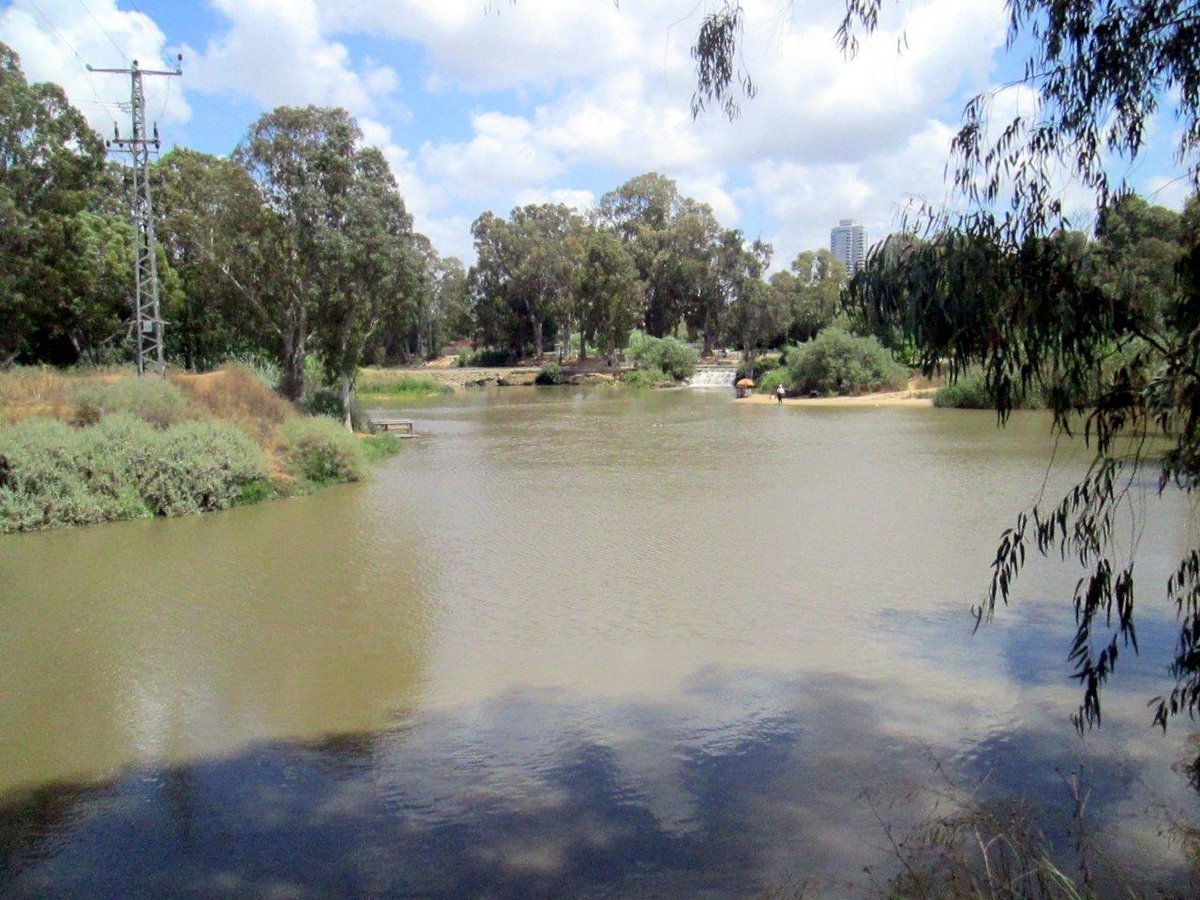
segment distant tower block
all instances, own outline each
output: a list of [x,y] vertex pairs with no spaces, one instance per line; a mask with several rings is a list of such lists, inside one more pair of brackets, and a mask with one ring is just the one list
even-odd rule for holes
[[830,248],[832,255],[844,264],[850,274],[857,272],[863,267],[866,255],[866,234],[864,226],[855,223],[853,219],[841,219],[838,226],[831,229]]

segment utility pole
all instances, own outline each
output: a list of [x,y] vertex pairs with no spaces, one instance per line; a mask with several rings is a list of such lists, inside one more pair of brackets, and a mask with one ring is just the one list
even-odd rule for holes
[[132,156],[133,197],[132,206],[135,247],[135,295],[133,299],[133,327],[137,348],[137,366],[139,375],[145,374],[147,366],[165,377],[163,333],[157,265],[155,227],[150,182],[150,163],[151,147],[156,152],[161,146],[156,123],[151,137],[147,135],[143,76],[182,76],[180,53],[174,71],[141,69],[135,59],[129,69],[97,68],[87,65],[88,72],[126,74],[131,78],[132,137],[122,138],[114,123],[114,138],[105,145]]

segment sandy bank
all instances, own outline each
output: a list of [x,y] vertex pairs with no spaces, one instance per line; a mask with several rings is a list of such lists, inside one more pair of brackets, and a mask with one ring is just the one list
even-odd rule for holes
[[[849,396],[814,398],[785,398],[784,405],[813,406],[852,407],[872,406],[879,407],[929,407],[933,405],[932,396],[936,389],[922,389]],[[776,398],[768,395],[754,394],[734,402],[749,404],[777,404]]]

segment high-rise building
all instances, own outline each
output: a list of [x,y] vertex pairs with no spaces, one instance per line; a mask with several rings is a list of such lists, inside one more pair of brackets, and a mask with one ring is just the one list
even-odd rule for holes
[[844,264],[848,272],[852,274],[863,267],[866,254],[866,234],[864,226],[856,224],[853,219],[841,219],[837,227],[831,228],[830,249],[833,256]]

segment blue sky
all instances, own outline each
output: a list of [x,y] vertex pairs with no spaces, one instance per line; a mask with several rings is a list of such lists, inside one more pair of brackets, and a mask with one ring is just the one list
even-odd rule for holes
[[[887,235],[912,197],[942,202],[948,145],[967,97],[1019,75],[1022,61],[1003,51],[1006,21],[1001,0],[906,0],[886,5],[879,32],[848,62],[832,40],[842,6],[835,0],[744,0],[747,17],[745,61],[760,90],[735,123],[713,112],[693,121],[689,113],[694,77],[688,50],[704,11],[720,4],[707,0],[484,0],[11,0],[0,7],[0,39],[18,51],[29,79],[58,81],[103,134],[127,119],[128,79],[88,73],[83,66],[162,66],[182,51],[184,77],[147,79],[148,112],[167,144],[227,155],[257,116],[279,105],[338,105],[347,107],[391,163],[417,226],[443,254],[473,259],[469,223],[488,208],[504,216],[517,204],[558,200],[585,208],[630,177],[654,169],[675,179],[684,193],[710,204],[723,223],[775,244],[774,268],[785,266],[799,251],[827,245],[830,227],[843,217],[865,223],[871,241]],[[1150,146],[1131,172],[1134,183],[1166,206],[1180,207],[1186,192],[1171,161],[1173,122],[1153,122]],[[996,97],[997,112],[1031,108],[1037,97],[1026,89],[1009,89]],[[1067,182],[1063,195],[1082,204],[1086,198]]]

